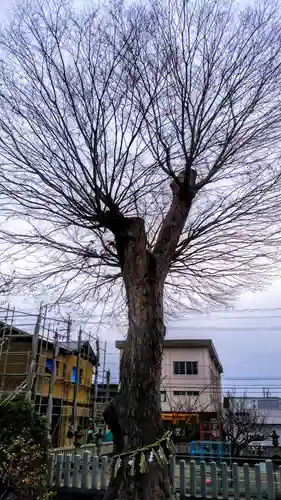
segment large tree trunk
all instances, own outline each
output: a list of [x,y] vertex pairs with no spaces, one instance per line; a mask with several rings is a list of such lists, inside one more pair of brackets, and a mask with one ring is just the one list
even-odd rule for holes
[[[161,437],[160,397],[162,351],[165,332],[163,309],[163,300],[164,282],[178,242],[196,192],[196,172],[187,165],[185,170],[171,184],[173,195],[172,202],[164,220],[152,253],[148,250],[144,222],[141,218],[126,218],[116,211],[115,226],[112,222],[114,211],[109,212],[108,227],[115,235],[116,246],[121,267],[126,291],[128,311],[128,333],[126,345],[122,357],[120,374],[121,392],[114,402],[108,406],[104,414],[105,420],[113,434],[116,455],[120,457],[113,462],[112,475],[108,490],[105,496],[105,500],[157,500],[172,499],[167,463],[163,464],[157,454],[144,472],[140,462],[140,453],[137,454],[134,474],[130,474],[132,467],[128,462],[130,456],[128,452],[147,446],[145,453],[145,462],[147,463],[152,445]],[[159,447],[159,454],[163,457],[162,451]]]
[[[115,450],[117,454],[153,444],[161,437],[160,402],[161,368],[163,342],[165,331],[163,312],[163,290],[164,284],[160,277],[154,258],[147,249],[145,231],[143,221],[136,219],[131,219],[126,230],[126,239],[116,241],[119,255],[122,255],[122,267],[128,303],[128,317],[129,327],[126,345],[122,357],[120,374],[121,392],[114,402],[109,406],[104,415],[107,422],[113,433],[115,445]],[[121,455],[121,464],[116,475],[115,460],[113,464],[112,477],[106,496],[107,500],[116,498],[124,500],[151,500],[171,498],[170,491],[170,483],[167,464],[161,467],[155,459],[149,463],[147,473],[141,473],[137,456],[134,466],[136,474],[132,475],[132,465],[128,464],[129,456]],[[148,463],[149,450],[144,455]]]

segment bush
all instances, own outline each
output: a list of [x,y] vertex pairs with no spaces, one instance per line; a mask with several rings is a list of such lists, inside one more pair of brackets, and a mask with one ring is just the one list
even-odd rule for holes
[[19,402],[13,402],[6,405],[0,406],[0,498],[4,500],[16,500],[26,498],[29,500],[45,500],[53,496],[48,490],[47,479],[47,459],[49,451],[48,429],[45,418],[39,415],[33,406],[27,403]]
[[12,443],[19,436],[24,437],[27,441],[31,439],[44,448],[49,446],[47,421],[44,417],[40,415],[32,404],[22,401],[13,401],[2,406],[0,402],[0,444],[7,446]]
[[24,438],[20,437],[7,447],[1,445],[1,452],[6,456],[6,460],[0,465],[0,476],[1,480],[0,493],[0,498],[13,500],[26,498],[29,500],[46,500],[53,496],[48,490],[47,479],[47,449],[43,450],[41,446],[31,441],[27,442]]

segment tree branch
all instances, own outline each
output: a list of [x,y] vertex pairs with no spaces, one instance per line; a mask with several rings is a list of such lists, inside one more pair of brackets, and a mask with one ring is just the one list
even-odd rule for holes
[[195,188],[196,172],[192,169],[187,168],[172,182],[171,187],[173,193],[173,197],[171,205],[163,221],[153,250],[153,254],[157,260],[158,266],[161,270],[160,274],[164,276],[165,279],[170,267],[176,249],[195,196]]

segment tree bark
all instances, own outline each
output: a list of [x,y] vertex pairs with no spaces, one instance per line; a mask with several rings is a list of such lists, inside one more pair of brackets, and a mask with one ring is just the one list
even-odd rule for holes
[[[104,413],[105,420],[112,432],[115,446],[115,453],[119,455],[129,450],[134,450],[153,444],[161,437],[160,396],[162,353],[165,332],[163,306],[164,283],[181,234],[196,193],[196,172],[188,165],[171,184],[173,196],[171,205],[165,217],[152,254],[148,249],[144,221],[137,217],[129,218],[123,216],[113,208],[107,214],[108,228],[113,232],[126,291],[128,312],[128,335],[121,361],[120,372],[121,391],[115,401],[110,404]],[[138,462],[134,475],[130,475],[129,470],[128,455],[121,455],[121,464],[117,472],[113,462],[112,477],[104,500],[161,500],[173,498],[170,489],[170,481],[167,464],[160,466],[156,459],[149,463],[147,472],[142,474]]]
[[[116,238],[116,245],[120,258],[127,296],[129,325],[127,340],[122,356],[120,373],[121,391],[117,398],[109,405],[104,414],[106,422],[112,430],[116,453],[133,450],[152,444],[162,435],[160,413],[160,394],[162,351],[165,330],[163,312],[163,292],[164,284],[158,271],[155,258],[147,249],[145,230],[143,221],[136,218],[127,220],[123,231],[123,235]],[[160,467],[156,460],[148,464],[148,472],[140,473],[137,462],[135,475],[130,475],[129,456],[124,456],[116,478],[113,470],[108,490],[105,496],[105,500],[112,500],[116,498],[126,500],[166,499],[170,498],[170,482],[167,466]]]

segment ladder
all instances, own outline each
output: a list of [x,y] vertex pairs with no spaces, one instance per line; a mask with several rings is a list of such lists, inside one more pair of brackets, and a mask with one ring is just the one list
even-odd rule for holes
[[13,400],[27,388],[27,380],[24,380],[15,390],[7,395],[0,403],[1,406]]

